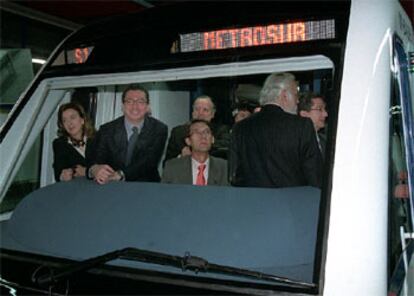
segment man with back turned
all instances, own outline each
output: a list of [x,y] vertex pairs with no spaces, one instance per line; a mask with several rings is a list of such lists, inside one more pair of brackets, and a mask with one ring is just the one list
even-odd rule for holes
[[321,180],[321,155],[318,147],[314,128],[311,120],[297,116],[298,92],[298,84],[291,73],[274,73],[267,77],[260,94],[261,111],[240,122],[234,127],[231,140],[230,163],[231,184],[238,186],[263,187],[320,186]]

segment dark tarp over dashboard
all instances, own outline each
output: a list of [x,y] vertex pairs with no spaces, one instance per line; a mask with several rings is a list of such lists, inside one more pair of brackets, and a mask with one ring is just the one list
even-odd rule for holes
[[[1,248],[77,260],[83,260],[122,248],[131,247],[182,256],[186,253],[203,258],[213,263],[249,269],[312,283],[316,242],[320,193],[318,189],[307,187],[276,189],[178,185],[149,183],[119,182],[100,186],[91,181],[80,179],[75,181],[58,183],[30,193],[16,208],[10,220],[1,223]],[[121,260],[115,260],[109,264],[177,273],[184,271],[165,266]],[[224,275],[198,274],[204,276],[224,278]]]

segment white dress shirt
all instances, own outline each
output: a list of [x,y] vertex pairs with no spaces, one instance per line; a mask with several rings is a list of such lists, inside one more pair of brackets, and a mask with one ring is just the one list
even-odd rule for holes
[[[193,158],[191,158],[192,166],[192,175],[193,185],[197,184],[196,183],[198,172],[198,168],[201,163],[196,160]],[[207,184],[208,184],[208,180],[209,162],[209,157],[204,163],[206,166],[204,170],[204,176],[206,183]]]

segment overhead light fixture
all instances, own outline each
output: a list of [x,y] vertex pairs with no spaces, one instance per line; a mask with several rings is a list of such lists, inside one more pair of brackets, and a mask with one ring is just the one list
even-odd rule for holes
[[32,59],[32,63],[39,64],[45,64],[46,62],[47,61],[43,59],[33,58]]

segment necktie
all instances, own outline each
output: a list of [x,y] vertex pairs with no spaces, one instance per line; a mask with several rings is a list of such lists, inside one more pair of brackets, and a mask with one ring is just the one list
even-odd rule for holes
[[316,133],[316,137],[318,146],[320,151],[322,152],[322,149],[319,136],[317,132]]
[[206,167],[206,164],[200,164],[198,167],[198,172],[196,181],[196,185],[204,186],[206,185],[206,181],[204,175],[204,171]]
[[132,127],[132,130],[133,132],[129,139],[128,146],[127,154],[126,159],[126,165],[128,166],[130,164],[133,153],[134,148],[139,134],[138,132],[138,128],[136,127]]

